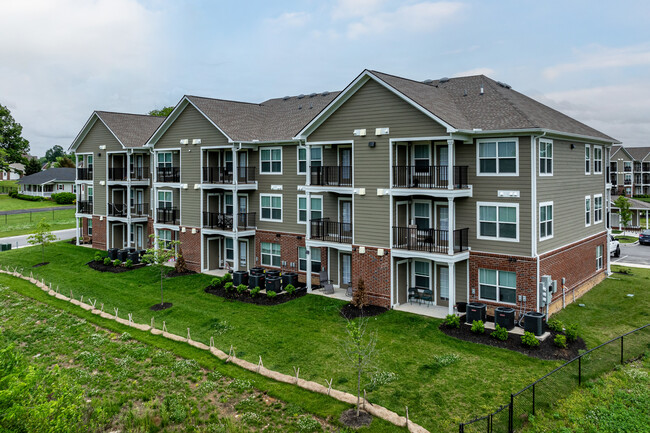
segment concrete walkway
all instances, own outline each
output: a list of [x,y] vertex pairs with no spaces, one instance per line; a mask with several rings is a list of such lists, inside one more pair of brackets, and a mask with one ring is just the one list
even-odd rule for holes
[[[25,235],[16,236],[10,237],[0,238],[0,244],[6,244],[8,243],[12,245],[12,249],[24,247],[29,245],[27,238],[31,235],[27,234]],[[76,235],[76,229],[68,229],[55,231],[51,232],[56,236],[58,240],[65,240],[74,238]]]
[[73,205],[66,206],[62,206],[42,208],[26,209],[9,210],[5,211],[0,211],[0,215],[5,215],[24,214],[31,213],[52,211],[61,210],[73,209],[76,207]]

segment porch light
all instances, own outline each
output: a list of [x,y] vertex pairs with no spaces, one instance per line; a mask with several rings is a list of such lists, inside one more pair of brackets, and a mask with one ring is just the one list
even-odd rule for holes
[[181,231],[182,233],[186,233],[186,227],[182,227]]
[[379,248],[377,251],[377,256],[383,256],[385,252],[383,248]]
[[198,233],[197,232],[197,229],[196,228],[192,228],[192,229],[191,233],[194,234]]

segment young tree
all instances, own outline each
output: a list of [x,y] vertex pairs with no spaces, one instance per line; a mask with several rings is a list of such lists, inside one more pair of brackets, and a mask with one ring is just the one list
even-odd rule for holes
[[623,226],[624,230],[628,227],[632,219],[632,212],[630,209],[630,203],[628,198],[622,195],[617,198],[617,200],[612,204],[619,209],[619,217],[620,225]]
[[179,246],[178,253],[175,264],[175,272],[180,274],[188,272],[188,270],[184,257],[183,253],[181,248]]
[[51,227],[46,221],[44,217],[37,225],[35,230],[33,234],[28,237],[28,242],[32,245],[41,245],[42,249],[42,263],[45,263],[44,252],[44,247],[57,239],[55,235],[51,231]]
[[41,171],[41,164],[38,160],[37,158],[30,158],[25,166],[25,175],[29,175],[37,173]]
[[152,246],[148,248],[142,258],[143,263],[146,263],[158,268],[160,273],[161,306],[164,306],[163,289],[163,278],[166,263],[172,260],[176,257],[176,247],[180,245],[180,241],[171,241],[160,239],[153,234],[149,236],[152,240]]
[[376,334],[371,334],[367,333],[367,327],[368,321],[364,318],[359,318],[355,321],[348,320],[346,327],[347,336],[343,343],[343,350],[346,357],[352,364],[357,375],[357,393],[356,416],[358,417],[360,413],[361,381],[362,375],[369,367],[373,361],[376,344]]
[[19,162],[24,163],[25,159],[23,155],[29,151],[29,142],[21,136],[22,132],[22,126],[14,120],[8,108],[0,104],[0,170],[7,170],[11,163]]
[[167,116],[173,111],[174,107],[173,106],[169,106],[167,107],[163,107],[162,109],[158,110],[153,110],[148,113],[148,115],[161,117],[165,117]]

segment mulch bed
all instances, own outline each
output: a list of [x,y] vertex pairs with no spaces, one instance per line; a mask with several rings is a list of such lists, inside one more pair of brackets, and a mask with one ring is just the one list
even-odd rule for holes
[[188,270],[184,272],[176,272],[176,270],[174,268],[172,271],[168,272],[165,276],[168,278],[183,276],[196,274],[197,272],[190,270]]
[[356,409],[348,409],[342,413],[340,418],[340,422],[349,427],[358,428],[370,425],[372,421],[373,417],[368,412],[360,411],[358,418],[356,414]]
[[568,349],[563,349],[554,345],[554,338],[557,333],[545,328],[544,331],[550,331],[551,335],[536,348],[531,348],[522,345],[520,336],[510,333],[507,341],[502,341],[489,336],[494,331],[486,329],[485,333],[481,335],[471,332],[471,327],[463,323],[464,317],[461,317],[461,324],[460,328],[450,328],[443,324],[439,328],[442,332],[448,335],[465,341],[513,350],[529,356],[545,360],[570,360],[579,355],[579,351],[587,349],[585,342],[579,337],[572,343],[568,343]]
[[255,297],[251,297],[248,291],[243,293],[233,292],[227,292],[223,287],[207,286],[204,291],[207,293],[230,300],[236,300],[241,302],[259,305],[276,305],[284,303],[303,296],[307,293],[306,287],[296,288],[296,291],[291,295],[285,291],[278,293],[275,297],[271,298],[268,297],[265,292],[258,293]]
[[174,304],[167,302],[163,303],[158,303],[150,307],[150,310],[155,311],[161,311],[170,308]]
[[354,319],[360,317],[371,317],[379,315],[388,311],[388,309],[386,308],[374,305],[369,305],[361,309],[353,306],[350,302],[341,308],[340,313],[341,316],[349,320]]
[[43,262],[32,266],[34,268],[40,267],[49,264],[49,262]]
[[102,262],[91,261],[87,263],[90,268],[100,272],[122,273],[136,269],[146,266],[145,264],[140,264],[134,265],[130,268],[122,267],[123,266],[116,267],[112,265],[106,265]]

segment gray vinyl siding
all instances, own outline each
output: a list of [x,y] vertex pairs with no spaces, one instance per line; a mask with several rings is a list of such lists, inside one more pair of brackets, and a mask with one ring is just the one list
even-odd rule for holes
[[[376,82],[371,80],[365,84],[307,138],[309,142],[341,141],[345,140],[354,141],[353,152],[353,160],[354,188],[366,188],[366,195],[355,195],[353,200],[354,228],[354,244],[384,247],[389,248],[389,206],[390,201],[387,195],[377,196],[377,188],[388,189],[390,176],[389,138],[426,137],[446,135],[446,129]],[[375,136],[375,129],[381,127],[390,127],[390,135]],[[354,137],[353,130],[366,128],[366,137]],[[371,140],[377,143],[373,149],[367,145]]]
[[[617,162],[617,186],[626,186],[624,183],[625,173],[632,175],[633,174],[634,163],[633,159],[629,157],[627,153],[621,150],[615,155],[613,162]],[[632,162],[632,171],[629,172],[624,172],[624,161]],[[634,177],[632,176],[632,181],[634,181]],[[631,187],[633,185],[627,185]]]
[[[538,241],[538,253],[542,254],[562,246],[567,245],[606,230],[606,201],[605,187],[606,177],[605,172],[606,150],[603,146],[603,169],[601,174],[593,174],[593,165],[591,175],[585,175],[584,143],[569,142],[553,139],[553,176],[537,176],[537,199],[538,203],[553,201],[553,237],[542,241]],[[594,195],[601,194],[603,198],[603,216],[601,223],[594,223]],[[591,198],[591,223],[590,227],[585,227],[585,198],[588,194]],[[535,226],[539,237],[538,221]],[[570,148],[571,144],[575,145],[574,149]]]
[[[201,227],[200,190],[194,188],[194,184],[201,184],[201,147],[208,146],[224,145],[228,144],[228,139],[198,111],[193,106],[188,105],[155,145],[155,150],[172,149],[180,149],[180,163],[181,184],[188,184],[187,189],[182,189],[180,193],[180,203],[174,202],[181,210],[181,225],[192,227]],[[193,139],[201,139],[201,145],[191,145]],[[180,139],[188,139],[190,144],[186,145],[180,145]],[[176,154],[173,158],[175,164],[177,164]]]
[[[469,246],[475,251],[512,255],[531,256],[531,178],[530,165],[531,159],[530,136],[518,137],[518,154],[519,176],[477,176],[477,149],[476,140],[469,144],[455,142],[455,165],[468,165],[468,183],[473,186],[473,197],[455,199],[456,223],[456,229],[469,228]],[[519,204],[519,242],[478,239],[477,214],[477,202],[492,202],[508,204]],[[498,197],[498,190],[519,191],[520,198],[504,198]]]
[[457,302],[467,302],[467,271],[468,261],[466,260],[455,264],[455,280],[456,289],[455,293]]

